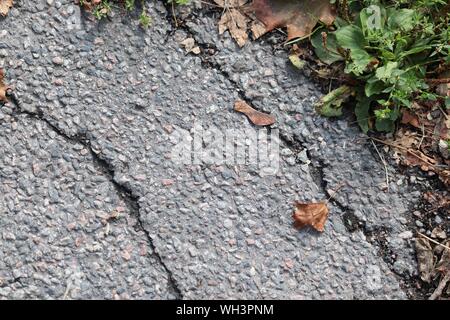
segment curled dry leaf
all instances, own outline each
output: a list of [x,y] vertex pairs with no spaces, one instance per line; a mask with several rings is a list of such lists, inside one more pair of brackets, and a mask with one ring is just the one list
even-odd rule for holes
[[265,24],[267,32],[280,27],[286,27],[288,32],[288,40],[309,35],[318,22],[320,21],[327,25],[331,25],[334,21],[336,17],[335,11],[329,0],[254,0],[251,6],[257,18]]
[[259,126],[264,126],[271,125],[276,122],[275,121],[275,117],[271,115],[255,110],[244,101],[240,100],[239,100],[235,102],[234,109],[235,111],[240,112],[246,115],[252,123]]
[[10,9],[13,5],[13,0],[0,0],[0,13],[2,16],[6,16],[8,13]]
[[417,258],[420,277],[424,282],[430,283],[433,275],[434,270],[434,266],[433,253],[429,240],[424,238],[420,237],[415,239],[416,254]]
[[245,0],[213,0],[218,6],[224,8],[223,13],[218,25],[219,29],[219,34],[223,34],[227,29],[240,47],[244,46],[248,39],[247,29],[248,29],[249,18],[245,15],[240,12],[239,8],[243,6],[247,1]]
[[328,217],[329,211],[326,203],[306,203],[296,202],[295,204],[296,208],[293,214],[294,224],[295,228],[302,228],[306,226],[311,226],[320,232],[323,232],[325,223]]

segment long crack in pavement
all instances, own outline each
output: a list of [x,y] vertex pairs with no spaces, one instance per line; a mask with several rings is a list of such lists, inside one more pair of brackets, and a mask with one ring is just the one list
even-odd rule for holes
[[[393,183],[388,194],[380,191],[384,172],[357,130],[347,119],[331,122],[315,116],[312,105],[320,93],[314,84],[285,65],[285,52],[273,52],[271,44],[263,41],[238,50],[230,38],[217,36],[214,17],[199,12],[183,29],[173,30],[162,3],[149,2],[148,6],[153,15],[153,26],[143,32],[131,18],[118,16],[100,25],[84,16],[70,0],[59,1],[21,1],[1,23],[1,61],[21,103],[0,110],[2,147],[7,146],[1,172],[3,205],[0,215],[1,231],[0,297],[139,298],[403,298],[402,281],[391,270],[400,275],[414,275],[415,269],[406,212],[412,201],[401,196],[410,190],[402,176],[390,168]],[[181,128],[191,133],[195,123],[222,130],[252,130],[247,120],[231,110],[237,98],[243,98],[259,109],[276,114],[281,139],[279,172],[271,176],[261,175],[257,167],[199,164],[179,167],[170,158],[175,144],[172,133]],[[293,200],[314,201],[326,199],[343,181],[345,186],[335,196],[331,204],[331,215],[324,234],[292,229],[291,213]],[[378,246],[367,238],[381,229],[387,233],[384,245],[396,257],[391,265],[380,259]],[[177,43],[191,34],[204,50],[200,57],[185,54]],[[61,161],[70,169],[63,173],[52,169],[45,175],[35,174],[34,167],[56,168]],[[31,179],[37,185],[53,185],[46,193],[29,190],[27,181]],[[118,207],[126,218],[109,220]],[[117,233],[113,239],[106,233],[107,227]],[[66,182],[67,171],[74,178],[76,182]],[[54,156],[54,149],[63,150],[63,156]],[[98,272],[104,264],[109,273]],[[41,244],[44,248],[36,250],[33,243]],[[73,199],[87,199],[88,205]],[[16,162],[14,154],[22,155]],[[53,254],[34,254],[40,251]]]

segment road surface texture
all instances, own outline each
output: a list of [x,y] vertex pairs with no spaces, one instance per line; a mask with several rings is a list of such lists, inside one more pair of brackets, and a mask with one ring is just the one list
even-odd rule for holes
[[[218,36],[215,15],[207,10],[195,10],[179,29],[172,25],[170,15],[162,2],[148,1],[148,8],[152,15],[152,26],[146,31],[138,27],[138,20],[116,10],[115,17],[100,23],[92,20],[70,0],[18,0],[7,17],[0,20],[0,62],[21,103],[7,103],[0,111],[0,299],[38,298],[51,299],[197,299],[220,298],[287,299],[402,299],[415,294],[408,282],[416,273],[411,227],[410,210],[421,195],[413,183],[388,164],[390,184],[386,189],[385,168],[374,149],[351,118],[331,121],[315,114],[313,104],[321,95],[319,88],[306,76],[288,66],[285,51],[275,47],[273,35],[239,49],[228,35]],[[247,119],[232,110],[236,99],[244,99],[258,109],[275,115],[281,141],[279,167],[277,174],[266,175],[251,166],[219,164],[178,165],[170,156],[174,146],[173,134],[179,127],[192,132],[195,123],[223,131],[253,129]],[[292,228],[293,201],[325,201],[338,189],[337,195],[329,201],[330,216],[323,233]],[[200,55],[187,54],[179,42],[192,36],[202,50]]]

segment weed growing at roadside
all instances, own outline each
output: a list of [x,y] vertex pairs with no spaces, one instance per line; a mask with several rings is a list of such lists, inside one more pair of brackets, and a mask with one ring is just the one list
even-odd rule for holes
[[[352,88],[357,100],[355,111],[359,125],[366,132],[370,129],[387,132],[393,131],[403,108],[410,109],[415,102],[428,101],[436,101],[448,108],[450,103],[449,98],[437,93],[436,83],[442,83],[438,79],[449,69],[450,37],[449,19],[450,5],[444,0],[410,0],[384,1],[368,0],[336,1],[340,14],[331,30],[318,28],[311,37],[311,41],[319,58],[327,64],[344,63],[344,71],[356,81],[357,85]],[[341,99],[339,103],[330,115],[334,116],[341,113]],[[330,108],[330,103],[323,108],[323,102],[319,109],[324,115]]]

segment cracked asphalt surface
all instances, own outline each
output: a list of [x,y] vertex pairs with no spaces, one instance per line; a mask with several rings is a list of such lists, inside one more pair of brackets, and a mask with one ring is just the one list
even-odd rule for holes
[[[210,298],[275,299],[402,299],[414,294],[408,286],[408,279],[416,275],[416,264],[412,247],[410,209],[420,196],[412,181],[389,165],[390,185],[386,192],[385,169],[372,147],[350,117],[332,121],[316,116],[312,106],[322,92],[306,75],[293,70],[287,63],[286,51],[274,48],[276,38],[270,35],[239,50],[229,36],[217,34],[214,13],[198,9],[181,28],[174,29],[162,2],[147,2],[153,19],[151,29],[141,30],[134,19],[118,13],[109,21],[98,23],[85,16],[71,0],[18,1],[5,19],[0,20],[0,61],[19,101],[0,107],[0,299],[36,298],[55,299],[206,299]],[[233,111],[233,102],[242,98],[260,110],[276,115],[281,140],[279,172],[275,175],[263,176],[252,166],[231,166],[224,164],[179,166],[170,158],[174,143],[171,134],[177,127],[191,131],[195,123],[227,130],[252,129],[247,119]],[[293,201],[325,201],[339,188],[338,192],[329,203],[331,213],[324,234],[292,228]],[[203,50],[199,56],[187,54],[178,43],[192,36]]]

